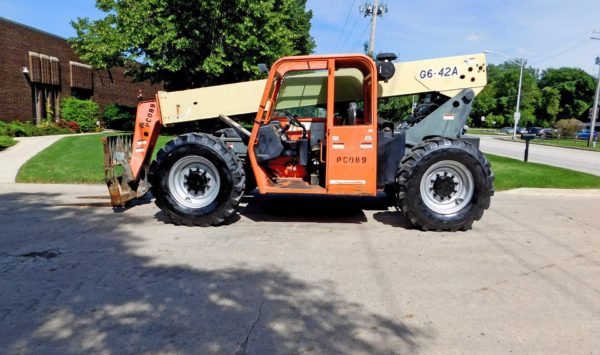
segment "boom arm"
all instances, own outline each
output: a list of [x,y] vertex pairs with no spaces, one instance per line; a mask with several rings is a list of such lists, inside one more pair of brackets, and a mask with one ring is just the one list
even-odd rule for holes
[[[439,92],[450,97],[454,96],[464,89],[472,89],[476,96],[484,88],[487,82],[485,53],[475,54],[424,60],[394,63],[396,73],[387,83],[379,81],[378,96],[383,97],[399,96],[427,92]],[[215,118],[221,114],[226,115],[235,115],[253,113],[257,112],[258,104],[261,99],[266,80],[258,80],[246,82],[208,87],[172,92],[159,92],[157,97],[159,101],[163,124],[170,124]],[[352,72],[348,72],[346,80],[362,80],[352,77]],[[324,96],[317,100],[325,100]]]
[[395,63],[396,73],[387,83],[379,82],[379,97],[399,96],[427,92],[438,92],[451,98],[464,89],[472,89],[476,96],[487,85],[486,64],[485,53],[441,58],[435,59]]

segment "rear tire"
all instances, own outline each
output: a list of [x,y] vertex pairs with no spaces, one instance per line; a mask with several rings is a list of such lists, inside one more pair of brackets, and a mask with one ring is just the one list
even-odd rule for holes
[[489,208],[491,197],[494,193],[493,176],[490,165],[481,152],[474,146],[467,141],[443,138],[434,138],[414,147],[411,151],[401,162],[401,166],[397,173],[398,194],[397,205],[408,220],[416,226],[424,230],[447,231],[467,230],[471,228],[473,222],[481,218],[485,209]]
[[233,215],[244,191],[245,176],[242,163],[232,150],[225,145],[221,140],[207,134],[189,133],[175,138],[159,151],[155,160],[150,167],[149,178],[152,193],[155,198],[156,205],[163,210],[174,224],[181,225],[213,226],[220,224]]

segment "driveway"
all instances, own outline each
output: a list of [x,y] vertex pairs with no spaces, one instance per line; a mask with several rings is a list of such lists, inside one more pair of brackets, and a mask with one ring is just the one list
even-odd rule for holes
[[[529,155],[529,162],[540,163],[560,167],[596,175],[600,175],[600,152],[558,147],[534,144],[530,144]],[[480,149],[485,153],[508,157],[516,159],[523,160],[525,145],[522,141],[507,141],[491,136],[480,136]]]
[[0,347],[4,353],[172,353],[267,354],[312,353],[316,354],[465,353],[597,353],[600,349],[600,219],[598,213],[600,191],[522,190],[496,193],[490,209],[470,232],[430,233],[405,228],[407,223],[378,199],[305,198],[245,196],[238,219],[230,225],[210,228],[179,227],[164,223],[164,217],[151,202],[115,212],[107,206],[105,186],[0,184]]

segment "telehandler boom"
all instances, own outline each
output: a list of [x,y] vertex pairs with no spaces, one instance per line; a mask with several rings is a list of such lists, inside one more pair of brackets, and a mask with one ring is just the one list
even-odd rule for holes
[[[174,92],[159,92],[155,100],[139,103],[134,136],[105,137],[105,176],[113,205],[120,206],[150,190],[157,204],[175,224],[208,226],[221,224],[232,216],[244,192],[257,188],[260,194],[270,193],[375,196],[380,191],[385,192],[396,207],[416,226],[425,230],[465,230],[482,217],[494,191],[490,165],[478,149],[478,141],[461,135],[475,96],[486,86],[486,66],[484,54],[476,54],[394,64],[395,56],[390,54],[379,55],[376,62],[363,54],[284,57],[274,63],[266,80],[255,81]],[[429,102],[420,106],[403,126],[397,127],[378,118],[377,98],[428,92]],[[192,132],[177,136],[158,152],[155,161],[150,160],[161,126],[217,118],[231,127],[213,134]],[[252,132],[248,131],[226,116],[256,112]],[[116,166],[124,173],[117,177]]]

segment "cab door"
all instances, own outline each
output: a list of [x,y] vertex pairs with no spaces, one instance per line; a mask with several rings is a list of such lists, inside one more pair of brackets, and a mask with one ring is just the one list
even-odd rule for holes
[[375,63],[363,57],[345,62],[336,61],[335,65],[329,65],[328,101],[327,146],[327,166],[326,170],[327,192],[333,194],[372,196],[376,195],[377,140],[376,87],[372,84],[375,73]]

